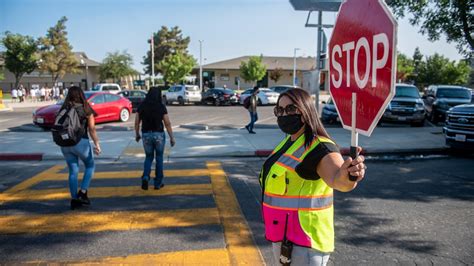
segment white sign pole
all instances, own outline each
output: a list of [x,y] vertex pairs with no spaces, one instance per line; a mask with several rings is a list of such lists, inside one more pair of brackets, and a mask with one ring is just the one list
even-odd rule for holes
[[[352,109],[351,130],[351,140],[350,155],[352,159],[355,159],[358,155],[357,149],[358,145],[358,133],[356,130],[356,111],[357,95],[354,91],[352,94]],[[354,181],[358,180],[356,176],[349,176],[349,180]]]

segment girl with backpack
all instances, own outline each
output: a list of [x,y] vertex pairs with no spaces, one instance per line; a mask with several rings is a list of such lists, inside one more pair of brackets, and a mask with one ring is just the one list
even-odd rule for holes
[[[68,94],[58,114],[67,113],[70,112],[60,112],[63,110],[71,110],[73,107],[79,119],[82,130],[78,131],[84,134],[77,137],[77,144],[69,146],[61,146],[61,150],[68,166],[69,172],[69,186],[71,197],[71,209],[74,209],[83,205],[90,205],[90,201],[87,194],[87,191],[94,173],[95,168],[93,152],[97,155],[101,154],[101,149],[95,126],[95,119],[94,117],[96,114],[89,104],[85,97],[84,93],[80,87],[74,86],[69,89]],[[79,191],[78,187],[79,159],[84,163],[85,167],[84,175]],[[89,135],[91,137],[95,147],[92,149],[89,139]]]

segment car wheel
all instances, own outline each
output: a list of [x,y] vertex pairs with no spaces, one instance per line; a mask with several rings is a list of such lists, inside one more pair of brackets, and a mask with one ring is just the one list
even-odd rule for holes
[[184,99],[182,97],[178,97],[178,101],[179,105],[184,105]]
[[221,101],[219,99],[215,99],[214,101],[214,105],[217,106],[221,105]]
[[125,122],[128,121],[130,116],[130,112],[125,108],[123,108],[120,112],[120,117],[119,117],[121,122]]

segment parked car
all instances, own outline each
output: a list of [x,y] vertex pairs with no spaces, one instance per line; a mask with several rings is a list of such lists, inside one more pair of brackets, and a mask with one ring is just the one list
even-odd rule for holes
[[426,94],[423,98],[425,100],[426,114],[429,120],[435,123],[445,120],[445,114],[450,108],[458,105],[470,103],[472,98],[470,90],[466,88],[458,86],[438,85],[433,85],[428,87]]
[[285,92],[290,89],[299,88],[299,87],[291,85],[275,85],[277,86],[270,87],[270,91],[271,90],[280,94],[284,92]]
[[208,91],[202,93],[202,98],[201,103],[204,104],[212,104],[216,106],[223,105],[233,105],[238,103],[238,97],[236,93],[232,90],[223,88],[213,88],[213,89],[206,90]]
[[420,95],[419,91],[416,86],[405,84],[396,84],[396,92],[394,97],[391,102],[390,102],[381,119],[382,122],[395,122],[410,123],[411,126],[423,126],[425,121],[425,108],[424,103]]
[[[259,89],[258,98],[258,105],[267,105],[276,104],[279,96],[280,94],[271,90],[267,88],[261,88]],[[245,98],[249,97],[252,93],[254,88],[250,88],[243,92],[240,96],[240,104],[244,104]]]
[[201,93],[201,91],[198,86],[194,85],[175,85],[170,87],[164,96],[164,100],[166,104],[170,104],[174,102],[178,102],[180,105],[184,105],[186,103],[200,103],[202,98]]
[[445,126],[443,129],[445,135],[446,143],[449,146],[456,149],[466,149],[474,152],[474,104],[464,104],[449,109],[446,113],[447,117]]
[[[98,123],[113,121],[118,121],[127,122],[132,111],[132,103],[127,99],[121,96],[109,93],[87,91],[85,94],[87,100],[90,104],[92,108],[97,114],[95,118],[95,122]],[[58,112],[64,102],[62,100],[54,104],[38,108],[33,113],[33,123],[43,128],[50,128],[54,125],[54,121]]]
[[91,90],[92,91],[96,91],[96,92],[100,91],[107,92],[115,94],[117,94],[122,90],[120,86],[120,85],[113,83],[98,83],[100,84],[96,84]]
[[121,92],[117,94],[126,98],[132,102],[132,111],[135,112],[140,104],[143,102],[146,96],[147,92],[142,90],[125,90],[121,91]]
[[323,101],[324,106],[322,109],[321,119],[323,123],[339,123],[340,121],[336,108],[332,99],[333,98],[329,98],[326,104]]

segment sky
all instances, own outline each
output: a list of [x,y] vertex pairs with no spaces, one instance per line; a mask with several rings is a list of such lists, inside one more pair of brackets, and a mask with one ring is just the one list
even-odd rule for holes
[[[297,56],[316,56],[316,28],[304,28],[308,12],[295,11],[288,0],[133,0],[0,0],[0,33],[7,31],[35,37],[40,37],[64,15],[68,18],[67,26],[68,38],[75,51],[83,51],[92,59],[100,62],[109,52],[126,51],[133,56],[135,69],[143,72],[143,57],[149,47],[147,40],[153,32],[157,32],[163,25],[168,27],[177,26],[182,29],[183,34],[190,37],[189,52],[199,61],[199,40],[203,40],[203,64],[205,64],[246,55],[293,56],[294,48],[299,48]],[[407,55],[412,56],[415,48],[419,47],[423,55],[441,54],[454,61],[463,58],[457,51],[454,43],[448,44],[444,38],[436,42],[429,42],[426,36],[420,35],[418,27],[411,26],[406,18],[398,20],[398,50]],[[333,24],[337,13],[328,13],[323,16],[323,24]],[[331,35],[331,30],[326,30],[327,37]],[[311,22],[316,24],[316,15]]]

